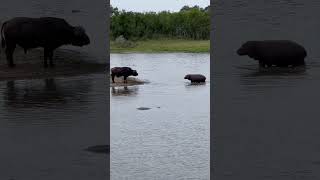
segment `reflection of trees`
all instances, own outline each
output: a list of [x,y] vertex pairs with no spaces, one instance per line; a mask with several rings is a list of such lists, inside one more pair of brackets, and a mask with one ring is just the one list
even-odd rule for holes
[[59,105],[66,104],[70,100],[75,100],[80,101],[86,96],[83,96],[84,92],[88,92],[90,85],[85,81],[68,81],[68,83],[60,83],[62,84],[57,83],[55,79],[52,78],[43,80],[44,84],[42,83],[36,83],[29,86],[23,83],[14,81],[7,81],[6,87],[4,91],[4,95],[5,105],[11,107],[17,108],[21,108],[26,107],[26,108],[35,107],[49,107],[53,106],[59,108]]
[[111,92],[113,96],[132,96],[137,95],[138,91],[138,87],[137,86],[127,87],[129,86],[124,86],[122,87],[112,87]]

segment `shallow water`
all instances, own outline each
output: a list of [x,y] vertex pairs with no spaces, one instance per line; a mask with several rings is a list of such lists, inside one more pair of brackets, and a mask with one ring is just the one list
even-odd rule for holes
[[[214,28],[214,38],[215,50],[213,55],[214,67],[213,71],[214,91],[214,104],[213,138],[215,153],[214,158],[214,169],[213,178],[224,180],[239,179],[270,179],[274,180],[297,179],[320,179],[320,169],[319,163],[320,157],[319,130],[319,95],[320,87],[318,83],[320,79],[319,48],[318,34],[320,29],[320,25],[318,22],[320,3],[314,0],[304,1],[300,0],[264,1],[242,0],[234,0],[232,1],[216,2],[213,6],[214,17],[212,21]],[[259,70],[257,62],[247,57],[239,57],[235,52],[246,40],[265,40],[268,39],[287,39],[296,41],[304,46],[308,53],[306,68],[290,69],[275,68]]]
[[[137,70],[139,74],[138,78],[150,82],[146,84],[133,86],[121,87],[110,87],[111,125],[111,179],[209,179],[209,120],[210,116],[209,95],[210,86],[209,67],[209,54],[167,54],[111,54],[111,67],[118,66],[128,66]],[[203,73],[207,78],[207,82],[203,85],[192,85],[187,81],[182,78],[189,73]]]
[[106,103],[106,83],[105,75],[101,74],[95,75],[64,78],[53,78],[44,80],[30,80],[0,81],[0,97],[1,101],[0,118],[0,130],[1,134],[0,139],[1,143],[0,158],[1,179],[62,179],[104,179],[107,177],[106,164],[106,155],[102,154],[95,154],[84,150],[91,146],[107,144],[107,125],[106,110],[108,107]]

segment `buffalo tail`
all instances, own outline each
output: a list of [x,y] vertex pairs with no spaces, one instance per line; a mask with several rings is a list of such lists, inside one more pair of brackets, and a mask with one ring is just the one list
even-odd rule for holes
[[5,40],[3,32],[4,27],[6,23],[7,22],[4,22],[1,28],[1,44],[2,48],[5,48],[6,43]]

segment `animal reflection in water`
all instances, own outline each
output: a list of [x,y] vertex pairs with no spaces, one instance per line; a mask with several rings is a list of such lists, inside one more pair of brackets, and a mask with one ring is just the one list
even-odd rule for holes
[[[82,100],[84,96],[80,94],[82,94],[89,91],[89,86],[87,82],[86,83],[77,81],[74,83],[66,83],[64,88],[62,84],[59,86],[54,78],[43,79],[43,83],[34,83],[32,82],[28,84],[24,81],[16,82],[18,81],[7,81],[6,86],[6,90],[5,88],[4,95],[5,105],[10,107],[19,108],[42,107],[52,107],[59,108],[57,105],[67,104],[68,101],[74,99],[78,101]],[[78,90],[81,89],[81,92]],[[64,107],[66,106],[59,106]],[[77,89],[77,91],[74,90]]]
[[268,67],[270,68],[259,67],[259,69],[249,68],[237,68],[239,69],[243,69],[249,72],[242,75],[244,77],[251,77],[270,76],[281,76],[285,75],[288,76],[293,75],[291,76],[303,75],[306,73],[307,67],[305,66],[301,66],[297,67],[293,67],[295,68],[289,67]]
[[138,87],[137,86],[127,87],[129,86],[124,86],[122,87],[112,87],[111,92],[113,96],[130,96],[137,95],[138,91]]

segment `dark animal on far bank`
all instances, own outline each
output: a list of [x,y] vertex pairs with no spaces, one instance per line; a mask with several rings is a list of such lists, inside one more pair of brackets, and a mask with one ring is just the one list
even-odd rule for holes
[[264,41],[248,41],[241,46],[237,51],[237,54],[241,56],[248,55],[249,57],[259,61],[259,65],[262,67],[270,67],[274,65],[279,67],[298,66],[305,64],[304,58],[308,55],[304,47],[295,42],[287,40],[266,40]]
[[184,79],[188,79],[189,80],[193,83],[196,83],[205,82],[206,78],[204,75],[198,74],[189,74],[185,76]]
[[133,70],[129,67],[115,67],[111,69],[112,82],[115,83],[114,79],[115,75],[116,77],[120,77],[123,76],[124,78],[124,83],[127,83],[127,77],[130,76],[138,76],[138,74],[136,70]]
[[63,19],[60,18],[50,17],[32,18],[24,17],[17,17],[3,23],[1,30],[2,46],[5,50],[6,56],[8,63],[9,67],[14,67],[13,56],[14,51],[17,45],[23,48],[25,53],[30,49],[40,47],[44,48],[44,67],[48,67],[47,59],[51,60],[50,61],[50,66],[54,66],[53,59],[53,53],[55,49],[63,45],[67,45],[82,46],[90,44],[90,40],[83,27],[79,26],[72,26]]

